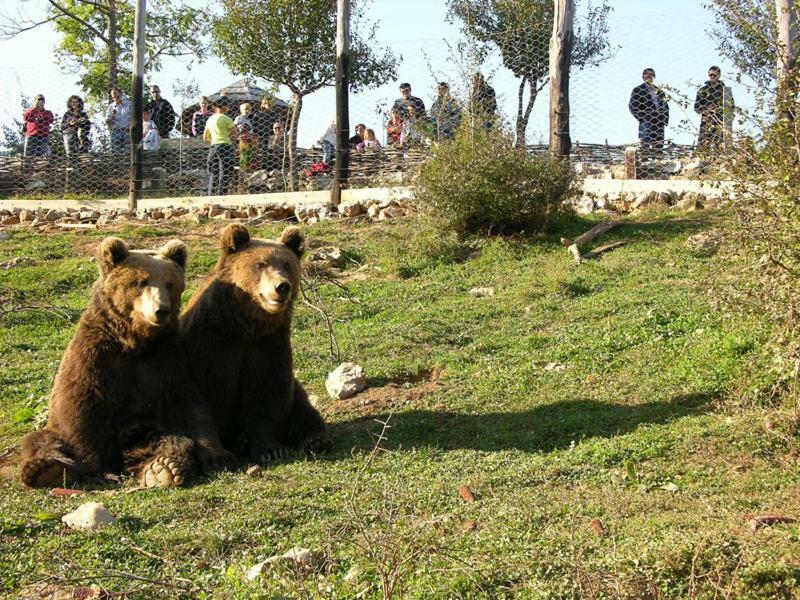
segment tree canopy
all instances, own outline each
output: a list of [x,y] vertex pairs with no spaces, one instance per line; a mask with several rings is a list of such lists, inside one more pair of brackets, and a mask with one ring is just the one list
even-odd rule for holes
[[[51,23],[60,37],[55,49],[58,63],[65,70],[79,75],[78,83],[90,99],[107,100],[110,85],[118,85],[124,89],[129,89],[133,52],[134,0],[37,0],[20,4],[17,14],[0,14],[0,36],[7,38],[23,34],[27,31]],[[190,56],[202,58],[205,52],[204,37],[208,29],[207,18],[203,12],[175,0],[149,0],[147,15],[147,44],[146,71],[158,71],[165,56]],[[42,13],[37,17],[31,17],[21,11],[32,4]]]
[[[213,21],[212,32],[216,51],[231,71],[288,87],[293,96],[292,111],[288,128],[290,171],[294,172],[294,154],[297,126],[304,96],[334,84],[336,71],[336,2],[331,0],[220,0],[222,15]],[[378,48],[375,38],[375,26],[366,26],[362,18],[365,2],[352,2],[349,74],[351,91],[374,87],[396,78],[397,59],[390,50]]]
[[[520,79],[518,94],[516,128],[518,145],[524,144],[528,120],[538,94],[549,79],[549,43],[552,31],[553,9],[553,0],[448,0],[449,17],[459,20],[466,35],[480,43],[499,50],[504,66]],[[611,47],[609,42],[607,16],[611,8],[604,2],[597,6],[589,5],[585,15],[580,22],[575,22],[571,65],[581,68],[596,65],[610,57]],[[530,90],[527,103],[523,100],[526,86]]]
[[711,32],[721,53],[731,61],[741,73],[745,74],[763,88],[770,89],[775,88],[778,41],[776,13],[774,0],[712,0],[704,6],[714,14],[716,25]]

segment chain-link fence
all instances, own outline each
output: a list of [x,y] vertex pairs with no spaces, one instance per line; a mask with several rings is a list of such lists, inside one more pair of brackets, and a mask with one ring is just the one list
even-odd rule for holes
[[[20,67],[0,64],[0,124],[0,197],[83,197],[106,198],[125,196],[129,187],[130,119],[144,119],[143,158],[143,195],[163,197],[259,193],[297,189],[328,189],[332,175],[336,134],[334,89],[329,85],[302,97],[302,106],[288,86],[231,72],[217,56],[189,65],[175,61],[146,78],[146,115],[133,115],[125,94],[100,102],[83,102],[74,75],[60,74],[47,59],[38,54]],[[679,176],[700,147],[710,153],[729,152],[737,134],[736,111],[751,104],[751,92],[714,51],[714,44],[702,26],[682,21],[684,14],[660,12],[610,22],[606,44],[597,49],[578,47],[583,63],[572,69],[570,82],[572,159],[588,177],[626,177],[625,148],[636,147],[638,164],[654,162],[660,165],[649,176]],[[477,44],[453,25],[447,39],[416,39],[411,35],[376,40],[394,56],[391,81],[349,95],[351,186],[381,186],[403,184],[414,166],[427,159],[434,144],[447,142],[462,125],[499,128],[532,153],[547,151],[549,98],[546,57],[550,23],[537,29],[493,32],[498,43]],[[227,121],[214,112],[223,112],[234,122],[229,133]]]

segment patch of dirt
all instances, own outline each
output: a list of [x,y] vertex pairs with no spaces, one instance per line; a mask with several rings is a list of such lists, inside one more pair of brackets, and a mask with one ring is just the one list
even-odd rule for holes
[[440,381],[444,372],[442,368],[437,367],[433,369],[426,369],[413,374],[407,374],[394,379],[385,385],[378,387],[370,387],[353,397],[343,400],[337,401],[335,405],[329,407],[325,412],[329,414],[335,414],[354,411],[366,416],[411,404],[417,403],[428,395],[433,393],[442,385]]

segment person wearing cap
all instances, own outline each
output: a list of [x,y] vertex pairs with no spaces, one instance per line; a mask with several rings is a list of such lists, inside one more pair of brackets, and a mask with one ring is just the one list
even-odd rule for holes
[[453,139],[461,121],[461,108],[458,102],[450,95],[448,82],[440,82],[437,87],[437,98],[433,103],[431,107],[430,114],[435,134],[435,139],[438,141]]
[[202,139],[211,143],[207,159],[208,185],[208,196],[228,194],[230,183],[233,177],[237,158],[236,148],[233,143],[237,141],[237,130],[233,120],[227,115],[229,104],[228,98],[222,96],[214,102],[214,114],[207,120]]
[[46,157],[50,155],[51,150],[49,136],[51,126],[54,121],[54,117],[53,113],[45,108],[45,98],[42,94],[38,94],[35,98],[34,105],[26,110],[23,114],[23,119],[25,126],[23,156],[28,157]]
[[121,90],[118,86],[113,86],[110,91],[112,102],[108,105],[106,115],[106,123],[109,127],[110,131],[110,144],[112,153],[124,153],[130,150],[130,142],[131,106],[129,101],[125,99]]

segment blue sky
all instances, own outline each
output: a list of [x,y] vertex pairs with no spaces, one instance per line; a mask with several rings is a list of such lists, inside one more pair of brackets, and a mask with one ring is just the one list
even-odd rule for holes
[[[732,86],[737,105],[752,104],[750,89],[735,83],[731,66],[721,59],[706,32],[713,26],[713,16],[696,0],[614,0],[610,21],[610,40],[615,49],[613,58],[600,67],[573,72],[571,90],[572,138],[587,143],[626,143],[636,141],[636,123],[626,109],[631,88],[639,84],[642,67],[651,66],[657,71],[656,83],[669,86],[677,96],[693,98],[711,63],[722,66],[724,80]],[[446,4],[443,0],[374,0],[369,11],[370,18],[381,22],[377,43],[389,46],[404,58],[398,67],[398,81],[350,98],[351,126],[361,121],[374,128],[382,140],[383,127],[377,110],[387,107],[398,96],[397,83],[409,80],[415,92],[429,107],[434,97],[436,80],[450,80],[452,89],[464,91],[466,74],[476,66],[453,51],[460,32],[457,26],[445,22]],[[43,27],[8,41],[0,41],[0,123],[6,124],[18,111],[20,92],[30,97],[39,92],[46,94],[51,109],[60,114],[67,96],[76,92],[75,75],[62,73],[54,62],[52,49],[57,39],[51,29]],[[163,93],[178,108],[181,102],[173,87],[176,81],[197,83],[202,93],[211,93],[238,78],[214,59],[187,67],[186,63],[171,61],[152,80],[160,85]],[[324,130],[335,110],[333,89],[327,89],[305,98],[298,139],[303,146],[310,145]],[[502,113],[510,121],[516,113],[516,81],[494,55],[481,68],[497,91]],[[671,125],[666,134],[683,143],[692,143],[698,117],[673,102]],[[528,130],[528,141],[547,140],[547,89],[538,97]],[[17,0],[0,0],[0,11],[8,12],[18,5]],[[44,0],[30,0],[26,4],[33,15],[35,6],[44,6]],[[279,90],[279,96],[289,99],[286,90]],[[580,0],[579,15],[587,0]]]

